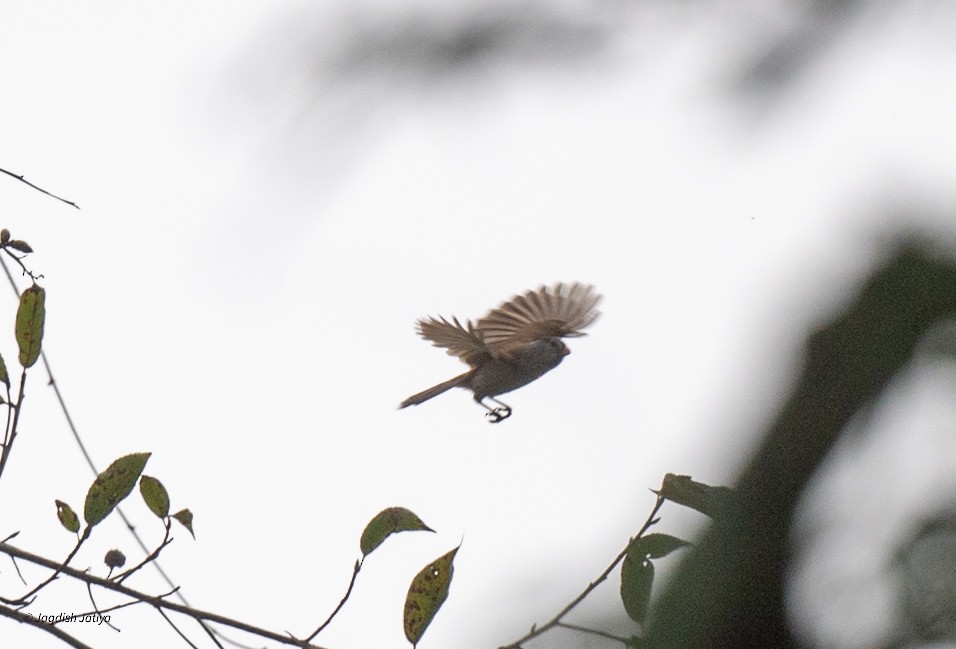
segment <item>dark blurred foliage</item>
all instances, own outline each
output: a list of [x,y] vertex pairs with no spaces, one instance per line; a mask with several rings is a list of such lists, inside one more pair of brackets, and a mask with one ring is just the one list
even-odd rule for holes
[[737,103],[751,111],[754,96],[764,111],[787,99],[785,94],[857,24],[877,12],[884,3],[849,0],[794,3],[741,3],[738,9],[700,0],[684,2],[608,0],[553,2],[537,0],[436,3],[327,3],[283,14],[250,43],[234,74],[256,116],[255,129],[265,129],[264,162],[281,165],[292,174],[290,186],[329,187],[329,180],[348,170],[376,137],[385,133],[395,116],[426,107],[445,108],[454,115],[456,100],[471,106],[534,79],[572,88],[595,74],[621,75],[634,66],[670,56],[668,43],[680,43],[688,33],[706,24],[708,34],[702,55],[714,73],[700,84],[718,102]]
[[324,3],[322,12],[300,10],[266,26],[242,64],[245,73],[250,66],[264,65],[272,85],[301,84],[300,91],[317,102],[312,108],[335,104],[349,96],[365,108],[382,108],[399,98],[435,99],[437,93],[470,89],[494,88],[497,80],[523,74],[575,75],[590,65],[614,72],[647,59],[667,55],[667,51],[629,48],[631,43],[678,41],[702,23],[711,26],[708,58],[725,68],[718,89],[731,99],[743,92],[785,101],[784,92],[800,80],[803,73],[825,59],[861,23],[894,19],[891,10],[911,6],[919,22],[930,23],[948,11],[931,1],[898,3],[855,0],[818,0],[810,2],[742,2],[732,6],[699,0],[676,3],[659,0],[597,0],[554,2],[540,0],[443,2],[439,3]]
[[327,58],[317,61],[315,82],[349,84],[380,78],[397,91],[417,89],[426,85],[453,84],[463,76],[507,70],[516,66],[540,66],[544,68],[558,68],[602,55],[614,30],[597,16],[568,15],[556,10],[552,4],[520,2],[487,6],[467,5],[463,7],[447,6],[438,11],[407,6],[391,15],[387,13],[372,20],[352,23],[339,37],[339,45],[327,53]]
[[[792,567],[791,528],[799,499],[823,461],[854,417],[878,399],[891,380],[909,364],[926,333],[956,316],[956,264],[912,243],[905,245],[873,275],[841,314],[808,340],[801,377],[735,487],[735,498],[728,514],[714,521],[662,597],[646,645],[653,648],[703,647],[712,648],[787,647],[798,646],[788,626],[784,603],[787,578]],[[953,575],[952,565],[933,571],[929,566],[935,560],[955,558],[952,522],[922,528],[902,554],[909,616],[916,628],[935,637],[952,631]]]
[[897,566],[901,588],[900,608],[903,614],[904,626],[900,633],[902,639],[922,642],[956,641],[956,511],[942,512],[919,523],[908,541],[902,545],[897,555]]
[[752,60],[744,64],[736,84],[740,89],[772,94],[785,89],[797,80],[802,72],[826,55],[830,48],[840,41],[842,35],[866,15],[866,10],[875,8],[880,3],[857,0],[817,0],[812,2],[794,3],[790,8],[792,21],[788,27],[754,51]]

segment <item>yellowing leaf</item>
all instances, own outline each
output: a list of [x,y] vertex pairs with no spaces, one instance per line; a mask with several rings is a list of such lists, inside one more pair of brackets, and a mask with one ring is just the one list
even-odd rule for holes
[[172,517],[185,527],[186,527],[193,537],[195,539],[194,531],[192,526],[193,516],[192,512],[188,509],[183,509],[171,515]]
[[40,354],[44,327],[45,313],[45,290],[38,285],[33,284],[22,293],[16,317],[15,333],[19,348],[19,362],[25,368],[31,367],[37,360]]
[[10,382],[8,373],[4,359],[0,355],[0,380],[9,390],[10,386]]
[[67,503],[59,500],[54,500],[57,507],[57,516],[64,528],[74,533],[78,532],[80,526],[78,516]]
[[459,548],[455,548],[422,569],[412,581],[407,596],[404,609],[404,628],[406,637],[415,647],[448,596],[450,583],[453,575],[453,560]]

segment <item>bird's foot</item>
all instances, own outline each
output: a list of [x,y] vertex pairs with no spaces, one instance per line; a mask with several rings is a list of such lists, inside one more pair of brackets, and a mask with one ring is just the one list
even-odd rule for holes
[[488,417],[491,423],[497,423],[511,416],[512,412],[510,407],[497,407],[485,414]]

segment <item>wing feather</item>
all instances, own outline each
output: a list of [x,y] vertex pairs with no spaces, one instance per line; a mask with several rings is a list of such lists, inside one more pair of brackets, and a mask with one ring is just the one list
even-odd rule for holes
[[451,323],[442,316],[438,318],[431,317],[417,321],[418,334],[432,342],[434,346],[445,348],[449,355],[457,356],[473,367],[479,364],[492,355],[484,342],[480,333],[475,328],[471,321],[466,321],[467,326],[463,326],[455,316]]
[[512,298],[487,314],[471,329],[491,352],[496,352],[507,346],[546,337],[571,337],[585,335],[581,330],[593,323],[600,313],[596,308],[601,298],[592,285],[559,283],[551,287],[543,287]]

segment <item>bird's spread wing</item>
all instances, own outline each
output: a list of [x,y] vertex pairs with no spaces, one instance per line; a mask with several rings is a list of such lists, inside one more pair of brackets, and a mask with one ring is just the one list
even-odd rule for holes
[[576,283],[570,285],[559,283],[552,287],[543,287],[515,297],[490,312],[478,322],[474,329],[489,349],[495,351],[509,346],[547,337],[571,337],[584,335],[581,330],[590,325],[600,313],[596,308],[602,296],[595,292],[593,286]]
[[491,356],[491,352],[472,323],[467,320],[467,327],[463,326],[456,318],[452,318],[452,322],[447,321],[444,317],[434,318],[418,320],[418,332],[424,338],[431,341],[437,347],[445,348],[449,355],[457,356],[473,367],[479,364]]

